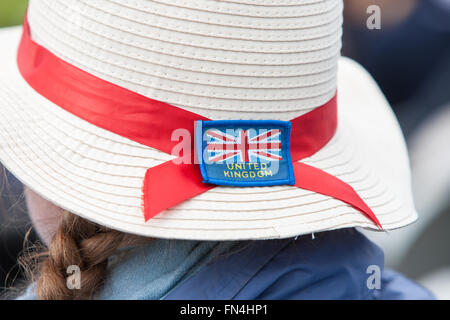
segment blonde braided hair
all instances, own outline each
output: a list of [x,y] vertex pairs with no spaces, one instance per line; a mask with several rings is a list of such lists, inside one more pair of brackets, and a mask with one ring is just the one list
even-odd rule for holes
[[[105,278],[108,259],[119,248],[142,244],[150,241],[150,239],[136,236],[105,228],[84,219],[68,212],[64,212],[60,225],[49,246],[48,250],[35,252],[22,258],[21,264],[27,271],[30,281],[37,283],[37,295],[40,300],[68,300],[91,299],[102,285]],[[80,289],[69,289],[67,285],[67,268],[72,265],[79,266],[81,273],[81,284]]]

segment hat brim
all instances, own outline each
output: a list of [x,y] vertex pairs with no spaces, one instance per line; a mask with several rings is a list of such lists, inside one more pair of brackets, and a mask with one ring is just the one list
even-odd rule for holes
[[[21,27],[0,30],[0,41],[3,45],[0,54],[0,161],[21,181],[43,197],[68,211],[107,227],[129,233],[152,237],[177,239],[220,240],[284,238],[310,233],[348,227],[378,228],[361,213],[343,202],[323,195],[289,186],[265,187],[218,187],[168,210],[145,222],[141,208],[141,188],[146,169],[172,159],[172,156],[139,144],[95,126],[67,112],[38,94],[21,77],[16,64],[16,53],[21,34]],[[322,150],[302,161],[336,176],[351,185],[374,212],[385,230],[395,229],[415,221],[417,217],[412,200],[409,163],[403,136],[390,106],[369,74],[355,62],[343,57],[339,62],[338,89],[339,124],[336,135]]]

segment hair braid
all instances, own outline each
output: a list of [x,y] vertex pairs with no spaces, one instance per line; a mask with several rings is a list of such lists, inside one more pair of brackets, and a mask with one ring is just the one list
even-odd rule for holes
[[[41,259],[36,270],[38,274],[37,293],[40,300],[48,300],[91,299],[102,284],[105,277],[108,259],[119,247],[147,242],[149,238],[143,238],[104,228],[68,212],[64,212],[62,220],[59,227],[50,244],[48,252],[44,254],[40,253]],[[67,285],[67,268],[72,265],[79,266],[81,273],[81,284],[80,289],[69,289]]]

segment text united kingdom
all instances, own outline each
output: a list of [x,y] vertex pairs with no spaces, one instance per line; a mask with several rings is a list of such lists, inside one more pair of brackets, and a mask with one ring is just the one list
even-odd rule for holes
[[290,136],[291,122],[272,120],[220,120],[218,121],[197,121],[196,128],[196,150],[204,182],[212,184],[238,186],[259,186],[295,184],[290,153]]

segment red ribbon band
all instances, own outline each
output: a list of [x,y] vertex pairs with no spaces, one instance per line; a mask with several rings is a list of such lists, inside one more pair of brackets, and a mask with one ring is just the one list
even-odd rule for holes
[[[23,33],[17,56],[18,67],[23,77],[35,91],[60,107],[92,124],[134,141],[169,154],[179,142],[171,140],[174,130],[183,128],[190,133],[192,146],[194,137],[194,121],[209,119],[160,101],[154,100],[101,79],[82,70],[59,58],[32,40],[28,23],[25,18]],[[295,186],[339,199],[360,211],[381,228],[380,223],[372,211],[357,194],[352,187],[341,180],[321,170],[297,161],[312,155],[322,148],[334,136],[337,126],[337,99],[335,95],[330,101],[308,113],[292,120],[291,141],[291,153],[296,181]],[[143,208],[146,221],[163,211],[215,187],[203,183],[198,164],[177,164],[170,161],[147,170],[143,186]]]

